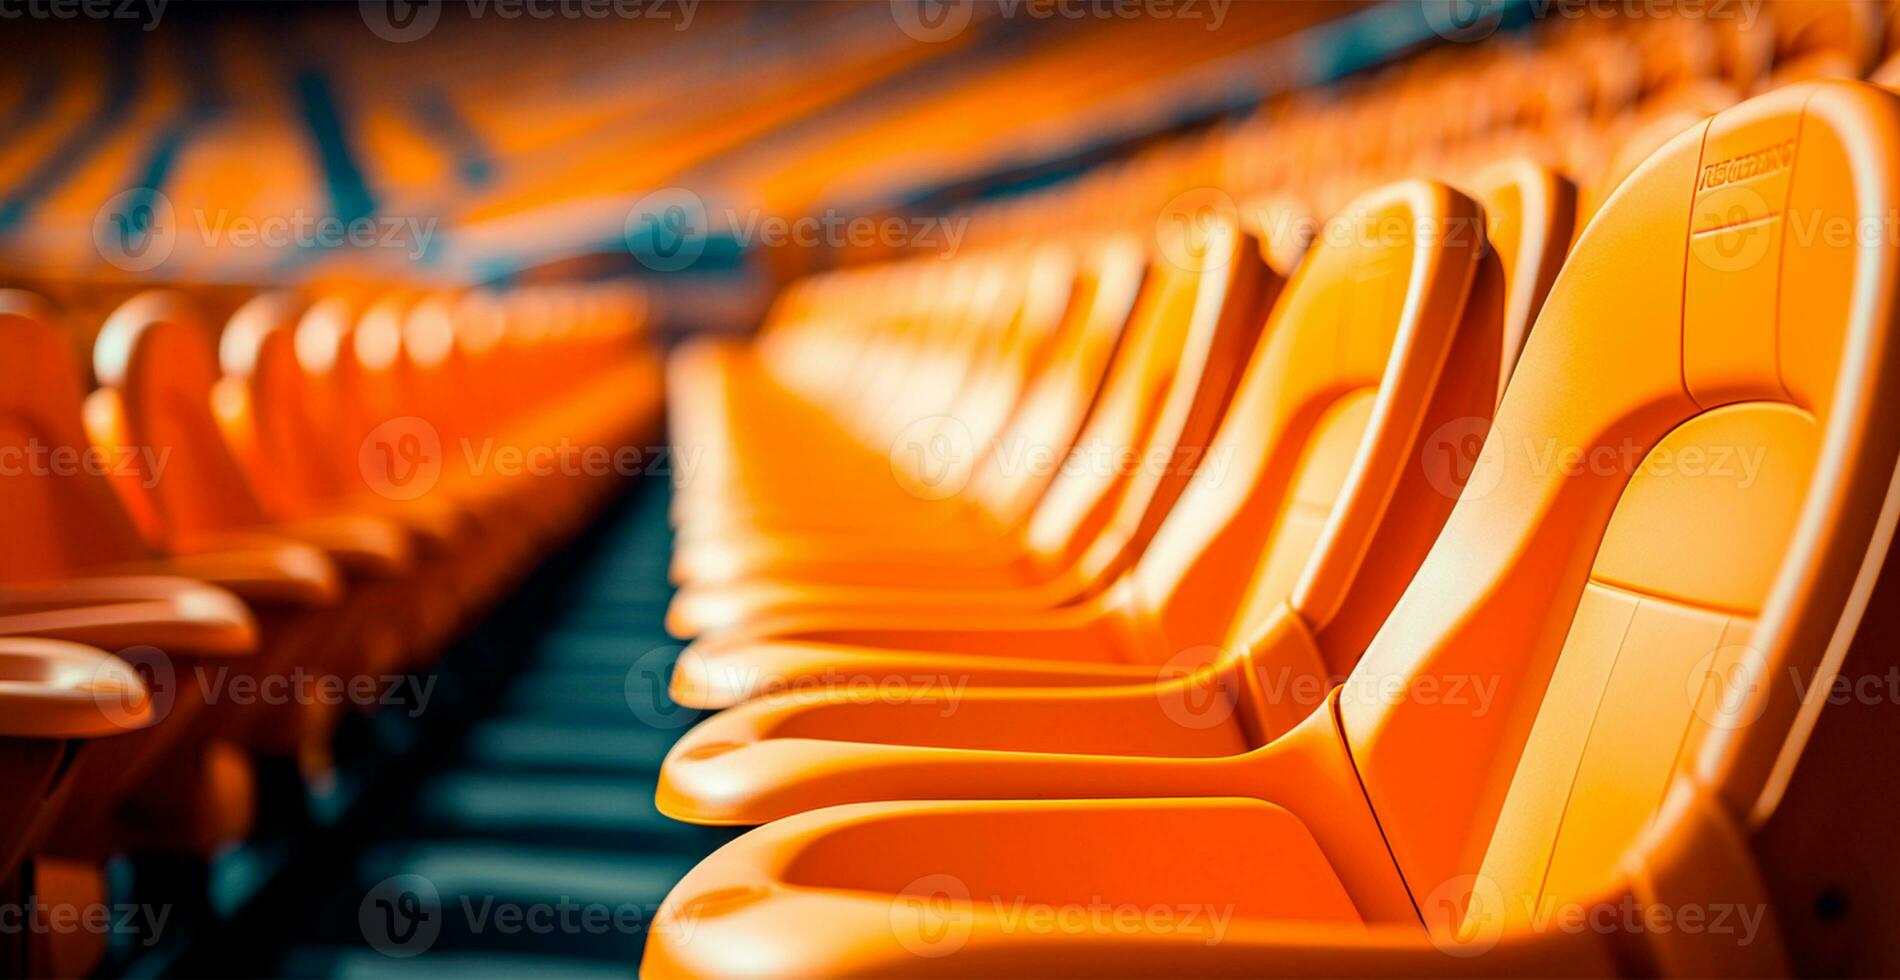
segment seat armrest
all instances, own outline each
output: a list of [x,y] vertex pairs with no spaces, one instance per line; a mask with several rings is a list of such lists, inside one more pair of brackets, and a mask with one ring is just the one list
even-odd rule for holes
[[1248,784],[1250,763],[1237,758],[1249,749],[1238,720],[1229,713],[1204,720],[1181,712],[1189,703],[1162,695],[1158,684],[1119,687],[961,690],[953,686],[806,691],[737,705],[702,721],[675,744],[663,765],[656,796],[661,812],[686,822],[752,826],[798,812],[847,803],[919,799],[1002,799],[1043,795],[1081,798],[1183,796],[1217,793],[1222,786]]
[[100,568],[97,572],[108,575],[164,575],[195,579],[225,588],[249,604],[317,608],[335,605],[343,593],[340,571],[317,547],[265,534],[245,533],[191,539],[169,556]]
[[49,639],[0,637],[0,737],[35,739],[83,739],[101,737],[145,727],[153,722],[153,707],[146,687],[132,666],[95,647]]
[[[932,650],[889,649],[834,643],[771,640],[712,642],[701,640],[686,648],[677,662],[669,682],[670,697],[683,706],[704,709],[724,708],[757,697],[825,687],[870,687],[878,689],[926,687],[962,690],[966,688],[1114,686],[1155,682],[1159,669],[1148,664],[1014,656],[987,656]],[[1063,652],[1056,644],[1041,649]]]
[[87,644],[111,650],[141,645],[157,646],[173,656],[227,656],[253,653],[258,640],[256,623],[245,604],[228,591],[201,581],[153,576],[121,576],[70,579],[52,582],[10,584],[0,588],[0,637],[32,636]]

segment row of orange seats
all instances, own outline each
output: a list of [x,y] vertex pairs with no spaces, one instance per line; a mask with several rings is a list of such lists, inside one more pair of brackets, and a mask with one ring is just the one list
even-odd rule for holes
[[[145,291],[114,309],[91,342],[92,391],[56,309],[30,292],[0,291],[0,700],[8,803],[0,820],[0,879],[19,908],[85,908],[101,899],[103,861],[117,853],[204,858],[250,833],[256,819],[296,817],[271,810],[273,801],[299,802],[331,776],[336,729],[345,711],[374,712],[544,555],[570,537],[614,489],[623,470],[599,457],[643,444],[659,420],[659,360],[643,347],[641,296],[615,287],[533,287],[498,293],[258,294],[219,327],[185,291]],[[10,927],[0,945],[9,975],[84,975],[103,951],[102,931]]]
[[1665,139],[1578,224],[1576,185],[1547,162],[1515,156],[1444,179],[1392,179],[1335,205],[1303,251],[1271,240],[1261,212],[1182,202],[1179,184],[1145,193],[1168,210],[1069,234],[1052,222],[963,257],[918,259],[817,275],[787,289],[756,342],[691,344],[668,362],[673,439],[707,454],[678,498],[670,630],[692,638],[671,678],[679,703],[719,711],[680,738],[662,768],[658,806],[692,823],[753,827],[680,881],[648,933],[645,975],[1883,975],[1895,969],[1891,780],[1869,758],[1900,746],[1900,715],[1877,681],[1898,669],[1889,551],[1900,506],[1900,235],[1900,95],[1853,81],[1782,84]]
[[1178,195],[1206,187],[1222,188],[1244,207],[1266,202],[1295,209],[1275,227],[1309,228],[1300,215],[1328,216],[1360,193],[1393,180],[1424,176],[1451,182],[1502,157],[1525,156],[1568,177],[1578,188],[1580,218],[1587,219],[1632,169],[1676,133],[1754,94],[1808,79],[1863,77],[1884,85],[1900,80],[1900,21],[1876,0],[1770,0],[1747,4],[1657,2],[1640,6],[1553,2],[1530,6],[1548,12],[1524,31],[1500,31],[1478,40],[1454,33],[1455,41],[1329,88],[1297,91],[1270,102],[1244,122],[1156,145],[1128,161],[1109,164],[1059,190],[974,208],[965,243],[986,246],[1032,237],[1054,220],[1094,227],[1141,226]]

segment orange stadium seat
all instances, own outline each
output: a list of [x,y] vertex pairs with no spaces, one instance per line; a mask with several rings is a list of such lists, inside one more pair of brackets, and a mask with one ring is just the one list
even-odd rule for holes
[[[4,704],[4,774],[13,797],[0,820],[0,879],[10,883],[8,901],[17,905],[30,895],[68,895],[57,883],[57,873],[22,876],[22,865],[40,846],[77,770],[71,759],[87,752],[92,741],[137,730],[155,721],[149,692],[136,669],[105,651],[70,642],[31,638],[0,639],[0,662],[5,668],[0,704]],[[54,956],[50,943],[39,941],[32,950],[25,943],[8,950],[7,968],[18,976],[49,965],[71,972],[83,971],[96,951],[65,957]]]
[[[1010,421],[995,437],[996,443],[1064,449],[1073,444],[1121,340],[1143,276],[1144,260],[1139,243],[1125,236],[1104,241],[1086,258],[1071,287],[1063,267],[1069,261],[1060,253],[1047,253],[1041,277],[1027,284],[1041,295],[1024,297],[1020,317],[1049,322],[1051,300],[1067,301],[1067,310],[1055,311],[1071,322],[1058,324],[1041,357],[1042,368],[1024,391]],[[931,557],[930,553],[914,546],[907,552],[869,534],[855,521],[812,524],[820,515],[787,511],[802,533],[780,535],[771,551],[756,547],[749,553],[750,538],[702,530],[707,543],[685,542],[673,560],[677,578],[722,583],[769,571],[796,571],[800,549],[808,545],[825,549],[818,558],[827,570],[843,565],[855,553],[863,554],[862,564],[876,568],[872,582],[889,581],[890,567],[906,557]],[[948,550],[971,550],[983,540],[1020,535],[1038,500],[1056,475],[1047,467],[1020,479],[994,464],[968,474],[968,497],[975,509],[932,520],[912,507],[892,512],[893,530],[907,535],[895,544],[909,544],[922,535],[941,536]],[[713,522],[735,505],[741,512],[727,520],[749,523],[748,493],[742,484],[704,504],[708,496],[681,496],[681,521],[690,520],[696,503]],[[678,371],[720,372],[719,354],[708,352],[706,360],[683,357],[676,361]],[[785,330],[821,329],[822,321],[786,322]],[[780,342],[789,358],[799,356],[797,338]],[[775,497],[761,495],[760,505],[779,513]],[[690,377],[674,390],[698,392]],[[682,406],[689,417],[696,417],[695,406]],[[804,311],[788,312],[787,317],[812,316]],[[1025,366],[1032,358],[1022,357],[1012,367]]]
[[1900,573],[1900,0],[1172,2],[336,3],[5,4],[0,42],[0,870],[0,975],[41,977],[776,976],[1882,977],[1898,975]]
[[[973,609],[1038,611],[1097,593],[1141,552],[1192,473],[1178,462],[1204,453],[1209,434],[1232,393],[1238,365],[1254,342],[1265,300],[1277,287],[1253,240],[1234,229],[1229,216],[1223,227],[1182,229],[1176,259],[1157,258],[1112,371],[1080,436],[1072,447],[1048,446],[1045,451],[1080,457],[1081,465],[1064,467],[1044,491],[1022,542],[951,558],[925,554],[912,580],[888,562],[870,566],[871,581],[893,586],[877,596],[849,583],[834,590],[824,578],[804,588],[743,581],[702,591],[681,590],[667,618],[676,635],[734,625],[784,606],[904,613],[930,607],[954,616]],[[962,455],[989,449],[963,422],[964,408],[926,402],[899,415],[899,428],[873,437],[892,449],[855,449],[870,471],[869,488],[900,508],[908,501],[939,505],[939,511],[960,505],[954,495],[932,502],[942,488],[960,490],[967,476],[930,469],[959,463],[903,450],[906,442],[928,454],[941,439],[963,443]],[[920,357],[897,362],[926,370],[941,363]],[[1116,465],[1114,459],[1132,448],[1135,465]],[[690,549],[695,542],[689,524],[680,533]],[[950,434],[931,429],[942,421],[954,427]],[[888,403],[874,396],[869,405],[878,410]],[[907,476],[889,479],[901,467]]]

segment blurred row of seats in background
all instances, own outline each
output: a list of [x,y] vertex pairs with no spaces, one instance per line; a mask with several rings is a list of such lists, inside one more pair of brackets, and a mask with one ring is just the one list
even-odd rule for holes
[[[1534,5],[1426,4],[1427,20],[1441,25],[1449,40],[1378,70],[1271,100],[1247,119],[1156,145],[1126,161],[1108,164],[1045,193],[1022,196],[972,209],[966,246],[1020,241],[1059,214],[1093,228],[1141,227],[1185,192],[1215,187],[1243,205],[1296,206],[1306,217],[1272,214],[1276,234],[1296,234],[1366,189],[1394,179],[1421,176],[1451,180],[1504,156],[1524,156],[1565,175],[1580,191],[1580,216],[1587,218],[1639,162],[1679,131],[1752,95],[1798,81],[1831,78],[1900,82],[1900,19],[1893,5],[1852,0],[1642,5],[1633,15],[1622,5],[1552,2]],[[1519,30],[1498,29],[1511,10],[1543,12]]]
[[[93,241],[101,209],[138,187],[157,191],[177,215],[165,275],[205,283],[365,278],[483,279],[550,264],[593,275],[607,251],[625,260],[628,212],[643,196],[665,188],[693,189],[703,200],[712,240],[700,267],[727,276],[736,261],[727,211],[789,218],[835,210],[848,214],[1078,141],[1089,142],[1103,126],[1166,125],[1181,85],[1197,70],[1365,4],[1198,3],[1178,16],[1096,16],[1090,8],[950,2],[951,31],[925,31],[903,4],[841,0],[751,4],[674,0],[633,3],[202,3],[174,0],[143,23],[51,17],[0,40],[0,125],[12,138],[0,154],[0,262],[32,275],[129,278]],[[233,229],[295,215],[349,222],[381,217],[424,224],[399,230],[393,248],[249,247]],[[750,244],[776,272],[830,263],[832,250]],[[661,288],[689,308],[717,303],[701,291]]]
[[[105,863],[117,854],[134,857],[134,892],[170,916],[174,936],[209,911],[209,859],[258,832],[298,832],[336,791],[339,765],[363,764],[365,715],[409,710],[422,688],[407,683],[587,521],[625,479],[626,461],[605,457],[650,443],[659,419],[659,360],[646,343],[642,295],[631,287],[574,285],[464,291],[363,288],[314,296],[293,290],[259,293],[216,320],[208,312],[227,291],[195,296],[189,287],[139,292],[90,325],[28,291],[0,291],[0,605],[6,800],[0,827],[0,877],[15,910],[106,908]],[[8,974],[82,976],[96,963],[116,931],[20,921],[5,936]]]
[[1629,13],[1449,25],[1446,44],[1331,89],[1286,96],[1245,122],[1169,141],[1051,188],[972,209],[964,247],[812,275],[785,288],[757,340],[689,343],[668,362],[672,438],[709,456],[675,503],[673,634],[691,639],[670,679],[680,704],[719,711],[680,738],[661,771],[659,808],[691,823],[757,828],[717,851],[677,885],[647,939],[645,975],[1886,975],[1896,968],[1893,836],[1874,813],[1892,807],[1900,717],[1884,679],[1895,674],[1892,546],[1900,457],[1899,288],[1900,96],[1888,89],[1886,14],[1880,4],[1778,2]]

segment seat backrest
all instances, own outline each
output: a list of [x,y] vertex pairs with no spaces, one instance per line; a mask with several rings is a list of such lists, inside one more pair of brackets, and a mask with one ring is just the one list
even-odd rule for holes
[[1074,566],[1084,581],[1102,585],[1139,556],[1185,486],[1231,396],[1240,371],[1258,336],[1265,310],[1279,284],[1263,263],[1257,238],[1241,231],[1233,215],[1213,215],[1197,228],[1166,224],[1156,228],[1163,241],[1096,407],[1063,468],[1032,516],[1025,535],[1029,558],[1049,571]]
[[1577,187],[1560,174],[1525,157],[1512,157],[1487,165],[1456,184],[1484,205],[1487,237],[1500,262],[1506,287],[1499,392],[1500,396],[1536,318],[1563,263],[1573,236],[1577,202]]
[[[365,476],[359,454],[380,426],[411,417],[421,418],[443,442],[460,433],[453,427],[465,404],[486,397],[486,390],[458,390],[445,365],[458,356],[453,308],[444,297],[390,292],[360,308],[344,303],[314,305],[298,326],[299,353],[313,396],[336,406],[344,430],[332,440],[335,470],[345,487],[363,489]],[[519,372],[513,396],[525,404],[546,395],[548,324],[552,318],[544,296],[520,298],[519,304],[533,315],[515,317],[514,337],[503,336],[505,351],[497,356]]]
[[782,386],[801,393],[820,405],[857,406],[869,401],[868,394],[923,343],[927,318],[922,314],[941,291],[938,286],[951,270],[943,263],[914,261],[829,273],[823,278],[824,288],[805,317],[776,327],[752,347],[758,364]]
[[1615,134],[1607,157],[1590,177],[1579,206],[1578,221],[1585,224],[1621,182],[1658,149],[1679,133],[1694,126],[1715,113],[1733,105],[1738,98],[1733,90],[1722,84],[1710,82],[1686,87],[1639,109],[1629,124],[1612,130]]
[[303,380],[300,387],[310,417],[326,421],[316,433],[331,484],[346,492],[365,489],[358,459],[359,447],[374,426],[357,394],[361,373],[353,353],[355,328],[360,315],[360,306],[349,296],[333,295],[316,299],[297,320],[292,336],[292,345]]
[[263,523],[265,515],[240,465],[227,444],[212,409],[212,392],[219,378],[213,335],[192,302],[179,292],[160,290],[136,294],[109,316],[94,343],[94,373],[101,387],[86,399],[86,424],[94,442],[121,451],[142,446],[167,455],[163,474],[131,474],[113,484],[134,508],[149,506],[147,536],[158,542],[175,543],[181,536]]
[[[349,397],[357,402],[361,423],[372,427],[410,413],[414,410],[415,395],[404,349],[404,328],[419,300],[411,295],[391,294],[371,303],[356,320],[343,355],[342,370],[339,376]],[[522,347],[536,347],[544,330],[539,330],[531,340],[520,341]],[[535,373],[532,362],[523,359],[529,384]]]
[[1242,218],[1250,223],[1261,240],[1263,259],[1274,273],[1282,279],[1290,279],[1318,232],[1320,221],[1304,198],[1290,193],[1279,192],[1260,196],[1241,204]]
[[1792,734],[1819,709],[1798,691],[1826,690],[1853,593],[1885,556],[1896,458],[1900,458],[1900,359],[1893,328],[1900,249],[1891,235],[1866,232],[1900,205],[1900,98],[1867,85],[1835,82],[1795,86],[1738,105],[1672,140],[1623,184],[1578,241],[1526,346],[1478,466],[1433,550],[1339,695],[1339,721],[1366,794],[1412,896],[1432,928],[1456,927],[1464,910],[1427,899],[1456,879],[1482,874],[1513,918],[1584,898],[1613,883],[1622,856],[1679,780],[1698,781],[1747,820]]
[[1900,51],[1890,56],[1879,65],[1869,72],[1867,79],[1871,83],[1892,89],[1900,86]]
[[[1289,598],[1289,607],[1309,630],[1323,666],[1340,676],[1354,666],[1423,561],[1477,461],[1491,419],[1512,376],[1521,349],[1557,275],[1573,235],[1575,188],[1548,168],[1518,157],[1488,165],[1458,183],[1484,207],[1484,230],[1502,282],[1495,332],[1482,294],[1467,305],[1466,319],[1404,468],[1391,492],[1394,500],[1411,503],[1391,506],[1376,527],[1361,524],[1371,533],[1358,565],[1340,564],[1340,556],[1354,554],[1334,537],[1334,551],[1310,572],[1306,586]],[[1264,630],[1274,623],[1240,623]],[[1490,384],[1481,375],[1494,369]],[[1335,574],[1314,574],[1330,566]]]
[[459,407],[468,424],[478,432],[493,432],[512,414],[514,393],[508,379],[508,362],[501,354],[506,329],[504,308],[498,298],[482,291],[473,291],[464,295],[454,308],[453,317],[455,350],[447,358],[448,377],[460,392]]
[[219,361],[223,374],[213,391],[213,408],[228,445],[243,467],[260,502],[271,516],[287,518],[312,514],[342,491],[330,461],[332,451],[325,427],[316,421],[320,407],[297,357],[295,329],[306,305],[292,292],[270,292],[256,297],[235,311],[219,341]]
[[[407,310],[401,326],[401,344],[398,367],[407,396],[406,411],[427,420],[443,438],[472,436],[478,427],[477,420],[484,414],[479,406],[489,395],[487,388],[474,384],[464,364],[465,345],[458,343],[458,313],[461,297],[452,293],[438,293],[423,297]],[[578,366],[566,376],[580,377]]]
[[993,339],[979,343],[966,377],[952,401],[952,413],[971,434],[976,445],[987,448],[997,438],[1028,385],[1062,335],[1062,328],[1070,323],[1065,314],[1076,294],[1078,264],[1072,250],[1052,246],[1039,249],[1004,267],[1006,286],[1000,299],[1010,310],[999,318],[1004,324]]
[[1742,18],[1712,18],[1706,20],[1717,46],[1717,65],[1716,78],[1739,92],[1753,93],[1767,76],[1774,62],[1776,45],[1773,30],[1758,20],[1749,21]]
[[7,543],[0,551],[0,581],[20,581],[63,576],[85,566],[131,561],[148,556],[138,529],[108,484],[110,473],[125,460],[93,451],[81,424],[83,394],[80,371],[68,339],[57,326],[53,309],[36,295],[14,290],[0,290],[0,535]]
[[959,262],[948,274],[947,294],[924,313],[921,343],[898,353],[896,369],[877,372],[864,400],[843,417],[846,422],[862,420],[858,427],[863,437],[875,444],[888,444],[894,436],[922,418],[955,413],[958,394],[980,375],[1015,319],[1024,286],[997,256],[984,256]]
[[[1395,500],[1394,487],[1415,459],[1441,379],[1471,390],[1456,401],[1484,412],[1495,400],[1501,344],[1501,273],[1494,268],[1485,287],[1477,286],[1488,251],[1478,202],[1441,184],[1413,180],[1375,190],[1349,204],[1325,226],[1274,308],[1205,460],[1131,575],[1134,600],[1157,621],[1162,642],[1151,650],[1158,657],[1174,657],[1184,649],[1241,643],[1298,591],[1317,619],[1329,618],[1382,522],[1437,527],[1451,507],[1451,495],[1429,493]],[[1445,364],[1462,338],[1458,353],[1477,368],[1447,371]],[[1466,321],[1475,288],[1493,292],[1478,296]]]
[[1775,65],[1764,85],[1766,90],[1801,81],[1829,78],[1859,79],[1872,66],[1880,50],[1883,13],[1877,0],[1778,0],[1767,10],[1775,41]]
[[1065,453],[1074,442],[1099,395],[1112,359],[1130,319],[1147,260],[1137,241],[1119,235],[1097,245],[1084,256],[1067,319],[1040,372],[1026,388],[1018,406],[972,478],[968,495],[1008,527],[1025,517],[1055,476],[1055,468],[1031,463],[1035,452]]
[[1640,90],[1642,98],[1686,84],[1712,77],[1720,71],[1718,40],[1705,18],[1683,17],[1654,18],[1631,26],[1629,36],[1638,53],[1642,76]]

